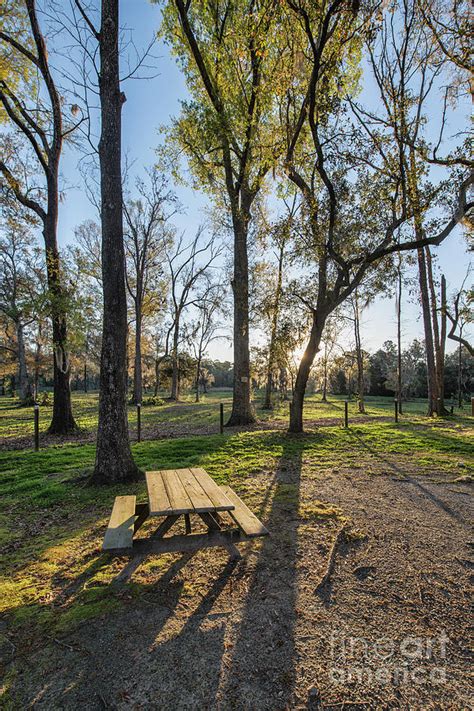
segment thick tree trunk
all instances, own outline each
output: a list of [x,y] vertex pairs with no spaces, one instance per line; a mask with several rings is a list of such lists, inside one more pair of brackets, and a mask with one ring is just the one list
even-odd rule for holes
[[272,397],[273,385],[273,373],[275,365],[275,357],[276,341],[282,286],[283,270],[284,248],[284,241],[280,246],[278,262],[277,282],[275,294],[273,313],[272,317],[271,332],[269,347],[269,355],[268,359],[266,381],[264,402],[262,408],[269,410],[273,409]]
[[318,318],[317,311],[313,316],[313,322],[308,344],[306,348],[300,363],[293,392],[293,399],[290,405],[290,413],[289,432],[294,433],[303,433],[303,416],[304,398],[307,384],[312,365],[315,357],[318,352],[324,328],[325,318],[321,314]]
[[234,217],[233,221],[234,231],[234,272],[232,284],[234,303],[234,322],[233,326],[234,348],[234,366],[233,401],[231,414],[226,426],[246,425],[255,422],[255,415],[251,400],[250,357],[249,348],[249,284],[247,238],[248,237],[249,209],[245,208],[243,217]]
[[141,404],[143,395],[142,363],[141,342],[142,327],[141,306],[137,304],[136,309],[135,351],[134,360],[134,370],[133,391],[132,404]]
[[121,110],[125,97],[120,93],[118,44],[119,30],[118,0],[102,0],[100,40],[100,75],[99,84],[101,107],[101,135],[99,145],[101,188],[102,256],[103,301],[104,305],[100,379],[99,417],[95,468],[92,479],[95,484],[112,483],[138,478],[139,471],[133,460],[130,448],[127,415],[127,374],[126,370],[127,312],[123,231],[121,161]]
[[53,340],[53,370],[54,378],[53,411],[52,420],[48,430],[49,434],[66,434],[75,431],[77,427],[73,416],[72,409],[70,383],[70,361],[68,349],[67,321],[65,311],[65,296],[61,282],[60,258],[57,243],[58,191],[57,178],[54,174],[48,178],[48,210],[43,229],[46,252],[47,278],[51,301],[52,330]]
[[23,403],[29,402],[32,398],[31,385],[27,370],[26,355],[24,340],[23,325],[20,319],[16,324],[18,356],[18,389],[20,401]]
[[85,394],[88,392],[88,374],[87,359],[84,363],[83,374],[83,390]]

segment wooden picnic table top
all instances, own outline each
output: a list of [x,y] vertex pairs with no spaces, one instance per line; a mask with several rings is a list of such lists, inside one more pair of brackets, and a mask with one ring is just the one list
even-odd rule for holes
[[149,500],[150,516],[168,516],[184,514],[214,512],[235,510],[235,505],[203,468],[187,468],[171,470],[151,471],[146,471],[146,480]]

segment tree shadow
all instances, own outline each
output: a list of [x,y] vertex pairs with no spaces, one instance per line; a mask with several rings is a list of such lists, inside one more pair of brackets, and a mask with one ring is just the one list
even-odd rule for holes
[[254,565],[249,567],[248,574],[244,563],[236,579],[248,584],[248,592],[232,650],[230,666],[224,671],[219,690],[217,707],[232,708],[282,709],[291,707],[296,678],[296,660],[295,631],[297,615],[297,595],[298,515],[299,511],[302,458],[306,437],[282,436],[283,450],[275,472],[273,497],[269,503],[269,510],[264,521],[271,535],[263,540]]
[[463,524],[464,518],[451,508],[440,498],[427,487],[412,477],[404,470],[399,466],[385,457],[378,451],[369,445],[357,432],[351,431],[351,433],[358,441],[370,454],[381,462],[399,476],[401,481],[412,485],[433,503],[436,507],[440,509],[449,516],[459,522]]

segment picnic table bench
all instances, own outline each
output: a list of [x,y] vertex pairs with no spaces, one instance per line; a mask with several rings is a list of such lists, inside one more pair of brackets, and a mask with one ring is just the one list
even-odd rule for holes
[[[142,558],[151,553],[161,553],[179,551],[191,551],[214,546],[224,546],[233,557],[241,557],[234,544],[257,537],[268,535],[268,530],[229,486],[219,486],[202,468],[188,468],[184,469],[145,472],[149,503],[136,503],[136,496],[116,496],[102,550],[121,554],[129,552]],[[157,517],[161,520],[156,530],[148,538],[134,538],[137,531],[149,517]],[[207,533],[192,533],[190,515],[197,515],[207,527]],[[181,517],[185,519],[185,535],[164,536]],[[221,515],[230,517],[237,527],[227,528]]]

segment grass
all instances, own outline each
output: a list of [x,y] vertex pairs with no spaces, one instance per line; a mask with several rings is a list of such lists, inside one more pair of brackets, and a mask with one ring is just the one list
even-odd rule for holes
[[[171,426],[189,425],[198,422],[201,427],[211,426],[218,432],[219,420],[219,403],[223,402],[226,415],[230,414],[232,395],[231,390],[215,390],[202,396],[202,402],[195,404],[191,395],[177,403],[143,406],[141,414],[142,428],[143,433],[150,427],[159,428],[161,423]],[[20,407],[16,398],[0,397],[0,440],[10,440],[20,437],[33,435],[33,409],[29,407]],[[84,433],[96,431],[98,417],[98,393],[94,392],[86,394],[76,391],[72,394],[74,414],[78,425]],[[304,415],[306,421],[339,418],[343,421],[344,411],[344,396],[331,396],[327,403],[322,403],[319,395],[311,395],[306,398]],[[370,417],[393,416],[394,407],[393,398],[388,398],[366,396],[366,412]],[[278,403],[273,411],[265,411],[260,408],[259,393],[256,402],[257,417],[264,422],[270,420],[284,423],[288,418],[288,402]],[[400,419],[423,418],[427,407],[426,400],[419,399],[404,403],[404,412]],[[52,414],[52,405],[40,406],[40,433],[46,433]],[[131,433],[134,437],[137,424],[136,406],[129,406],[128,413]],[[349,403],[349,420],[358,418],[357,403],[352,399]],[[454,410],[460,421],[467,421],[467,407],[463,410]]]
[[[121,560],[111,561],[98,551],[114,498],[117,494],[134,493],[142,502],[147,498],[143,482],[106,488],[88,486],[81,475],[94,465],[95,445],[66,442],[35,452],[31,449],[0,452],[0,540],[3,576],[0,581],[0,612],[6,616],[12,629],[25,640],[33,640],[39,635],[59,635],[88,620],[110,615],[142,594],[156,581],[157,572],[169,564],[167,556],[151,559],[138,569],[125,595],[109,584],[121,567]],[[388,419],[354,423],[347,431],[340,425],[330,424],[300,436],[291,436],[279,429],[270,429],[144,441],[132,445],[134,458],[142,469],[165,469],[201,465],[220,483],[229,483],[246,497],[257,513],[264,497],[269,493],[284,506],[297,504],[301,521],[322,525],[325,521],[344,520],[347,514],[329,502],[300,500],[296,484],[274,483],[276,468],[300,467],[302,477],[346,476],[357,470],[376,475],[403,476],[405,469],[428,473],[441,471],[465,481],[472,476],[474,466],[472,418],[456,415],[445,420],[430,421],[420,415],[425,403],[413,403],[413,413],[404,415],[399,425]],[[196,420],[209,423],[218,422],[218,403],[222,398],[222,392],[208,397],[202,404],[172,405],[144,408],[143,420],[181,423]],[[27,432],[30,427],[31,414],[5,397],[0,404],[1,424],[5,438]],[[96,421],[97,396],[74,394],[74,405],[78,421],[84,428],[94,428]],[[321,419],[342,413],[342,402],[336,399],[326,405],[310,397],[306,409],[306,419]],[[387,414],[394,402],[369,402],[370,415]],[[285,417],[283,407],[270,415],[277,420]],[[42,418],[43,428],[48,420],[45,413]]]

